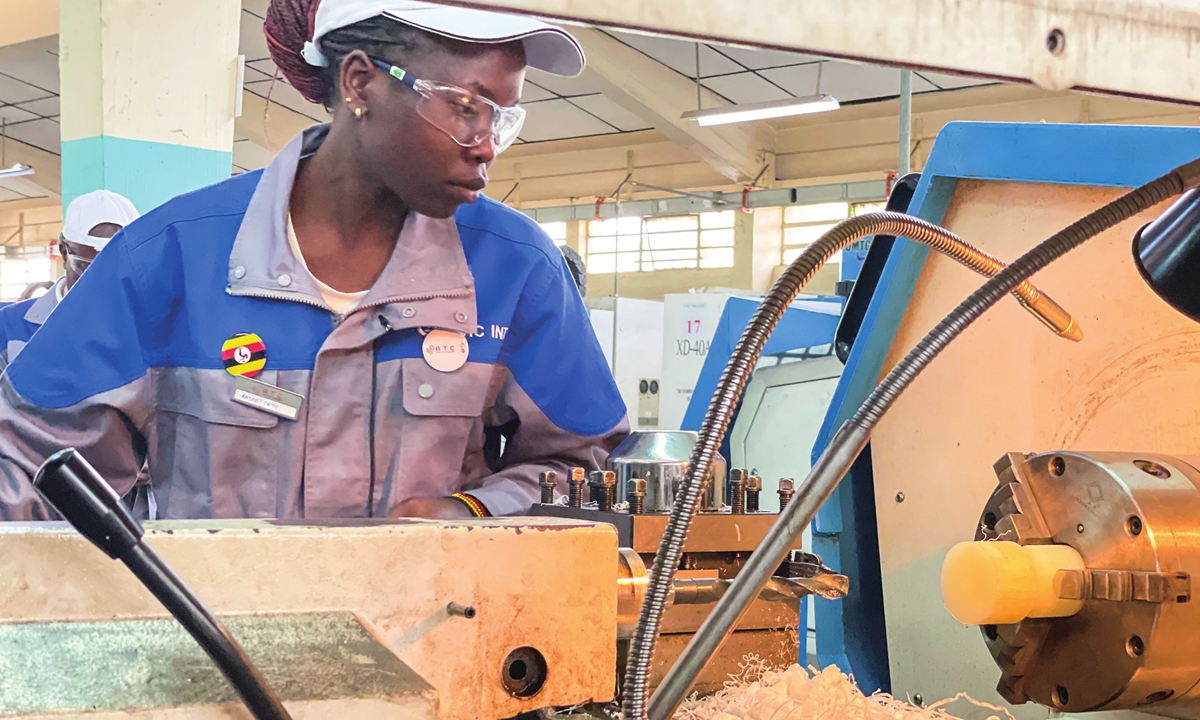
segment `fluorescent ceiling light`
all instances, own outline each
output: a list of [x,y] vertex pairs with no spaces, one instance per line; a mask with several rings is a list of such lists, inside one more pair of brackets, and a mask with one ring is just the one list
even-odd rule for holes
[[700,126],[709,126],[770,119],[835,110],[840,107],[838,101],[830,95],[814,95],[778,101],[740,105],[735,105],[685,112],[681,118],[685,120],[696,120]]
[[0,180],[24,176],[33,175],[35,172],[32,167],[18,163],[10,168],[0,169]]

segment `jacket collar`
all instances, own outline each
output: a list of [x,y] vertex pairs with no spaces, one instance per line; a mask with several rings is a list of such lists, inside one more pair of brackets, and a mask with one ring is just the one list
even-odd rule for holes
[[34,301],[23,318],[28,322],[38,325],[43,325],[51,313],[59,303],[58,294],[60,287],[65,288],[66,277],[58,279],[55,284],[44,294]]
[[[467,263],[454,219],[439,220],[411,212],[405,221],[392,256],[380,276],[352,314],[364,308],[401,303],[406,307],[386,313],[393,329],[408,327],[440,327],[470,334],[476,331],[476,305],[473,278]],[[309,128],[287,145],[263,172],[243,218],[229,259],[227,292],[232,295],[264,297],[301,302],[328,309],[312,277],[291,251],[287,236],[288,205],[300,159],[315,152],[328,134],[328,124]],[[407,309],[418,304],[424,306],[416,311]]]

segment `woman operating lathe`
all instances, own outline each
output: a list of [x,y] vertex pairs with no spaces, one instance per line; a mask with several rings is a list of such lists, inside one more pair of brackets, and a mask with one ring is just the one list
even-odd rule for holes
[[0,379],[0,515],[10,519],[47,517],[28,482],[42,459],[64,446],[76,447],[121,494],[131,488],[146,459],[160,517],[462,517],[524,513],[537,498],[540,471],[599,466],[626,431],[625,410],[561,254],[531,219],[481,196],[491,161],[517,138],[525,114],[518,103],[526,66],[565,76],[582,71],[583,55],[568,33],[532,19],[403,0],[273,0],[264,25],[273,57],[292,86],[330,109],[332,123],[308,129],[280,151],[269,166],[171,200],[121,231]]

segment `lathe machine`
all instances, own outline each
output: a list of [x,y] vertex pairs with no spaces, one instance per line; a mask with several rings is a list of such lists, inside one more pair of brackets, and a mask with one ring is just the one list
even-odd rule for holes
[[[602,706],[614,698],[625,648],[644,594],[647,559],[654,557],[670,502],[696,437],[691,433],[634,433],[610,458],[611,471],[572,472],[569,496],[554,496],[554,476],[546,477],[546,504],[535,507],[535,517],[456,522],[370,521],[320,524],[245,521],[148,523],[148,541],[226,624],[295,718],[422,718],[452,720],[511,717],[546,707]],[[133,577],[64,524],[0,524],[0,718],[224,718],[245,716],[235,694],[194,642]],[[710,495],[687,551],[666,623],[658,678],[679,653],[777,515],[757,511],[761,479],[735,470],[735,507],[723,509],[725,470],[714,471]],[[797,552],[765,590],[720,658],[698,683],[701,693],[718,689],[748,653],[779,666],[796,661],[799,598],[813,592],[833,599],[846,594],[846,580],[809,555]]]

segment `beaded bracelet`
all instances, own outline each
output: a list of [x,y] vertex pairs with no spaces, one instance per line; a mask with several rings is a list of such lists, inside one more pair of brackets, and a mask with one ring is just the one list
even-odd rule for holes
[[474,517],[481,518],[486,517],[490,517],[490,513],[482,503],[471,495],[459,492],[450,496],[466,505]]

